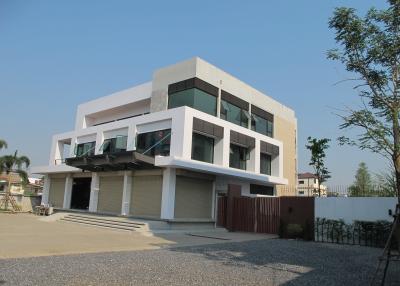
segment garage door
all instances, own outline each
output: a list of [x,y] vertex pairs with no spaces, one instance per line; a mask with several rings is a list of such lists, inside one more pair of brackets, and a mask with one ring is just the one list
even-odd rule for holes
[[191,178],[189,177],[177,176],[176,181],[175,204],[175,218],[198,218],[207,219],[211,218],[212,200],[212,196],[213,182],[210,180]]
[[144,176],[134,176],[132,184],[131,204],[131,214],[138,216],[146,216],[160,218],[161,210],[162,181],[162,176],[158,175],[148,175]]
[[111,176],[109,177],[100,177],[100,182],[98,200],[98,209],[97,207],[98,212],[104,212],[120,214],[121,210],[123,189],[123,176]]
[[51,178],[50,181],[49,198],[49,202],[53,207],[62,208],[63,206],[64,195],[65,187],[65,178]]

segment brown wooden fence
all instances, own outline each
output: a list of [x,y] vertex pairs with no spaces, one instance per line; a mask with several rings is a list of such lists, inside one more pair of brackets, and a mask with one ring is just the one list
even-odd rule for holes
[[[231,206],[227,197],[219,197],[218,203],[217,225],[226,227],[231,231],[237,231],[263,233],[278,234],[280,230],[280,224],[286,225],[292,223],[303,225],[308,223],[312,225],[314,218],[314,198],[284,197],[259,197],[255,198],[245,197],[233,197]],[[232,214],[231,226],[228,225],[228,212]],[[307,231],[312,232],[313,227],[310,225],[311,229]],[[231,212],[227,210],[232,207]]]
[[[279,227],[279,215],[280,211],[279,204],[279,198],[261,198],[239,197],[233,199],[233,210],[232,231],[256,232],[261,233],[272,233],[274,234],[278,233]],[[227,197],[220,197],[218,200],[218,206],[217,225],[219,226],[226,227],[227,219]]]

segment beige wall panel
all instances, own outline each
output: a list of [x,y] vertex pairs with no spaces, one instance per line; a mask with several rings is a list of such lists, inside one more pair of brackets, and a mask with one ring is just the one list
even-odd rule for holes
[[278,195],[295,195],[295,190],[297,171],[297,159],[296,134],[297,132],[295,124],[281,118],[275,115],[274,120],[274,137],[279,140],[283,142],[283,176],[288,179],[288,186],[278,186],[277,191]]
[[49,202],[53,207],[62,208],[63,206],[64,195],[65,187],[65,176],[62,178],[51,178],[50,184],[49,195]]
[[121,211],[122,200],[123,188],[123,176],[115,176],[113,177],[105,176],[100,177],[100,182],[98,200],[98,209],[97,207],[98,212],[120,213]]
[[143,175],[139,176],[134,176],[132,180],[131,207],[131,214],[137,216],[144,216],[160,218],[161,210],[162,183],[162,176],[158,175]]
[[210,219],[211,217],[212,200],[213,186],[213,182],[209,180],[199,179],[189,177],[177,176],[176,181],[175,204],[175,218],[195,218]]

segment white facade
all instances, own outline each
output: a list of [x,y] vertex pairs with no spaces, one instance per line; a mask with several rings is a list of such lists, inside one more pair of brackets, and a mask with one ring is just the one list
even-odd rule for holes
[[[127,152],[136,150],[136,139],[138,134],[171,128],[171,139],[169,156],[156,156],[154,166],[163,170],[161,213],[162,219],[174,219],[175,187],[176,170],[186,170],[215,176],[213,195],[213,209],[216,191],[225,191],[229,183],[234,182],[242,185],[242,194],[250,195],[249,187],[251,183],[270,186],[285,185],[288,181],[283,174],[283,142],[219,118],[220,94],[217,103],[217,117],[186,106],[168,109],[168,85],[190,78],[196,77],[219,88],[219,95],[222,89],[238,96],[242,99],[286,120],[297,124],[293,111],[215,67],[198,58],[194,58],[185,62],[161,69],[154,73],[153,81],[82,104],[78,106],[74,130],[53,136],[48,166],[39,166],[32,168],[32,172],[46,175],[43,200],[47,204],[49,188],[52,175],[67,174],[66,179],[63,207],[69,209],[72,179],[76,174],[83,173],[80,169],[68,166],[64,162],[66,158],[75,157],[75,144],[95,141],[94,155],[102,154],[102,145],[104,140],[118,136],[127,136]],[[216,140],[214,148],[214,163],[208,163],[192,160],[192,139],[194,118],[202,120],[223,128],[223,138]],[[251,152],[245,171],[229,167],[230,149],[230,138],[231,130],[255,139],[255,145]],[[260,174],[260,147],[261,141],[279,147],[279,154],[271,159],[271,175]],[[132,178],[125,171],[123,182],[123,194],[121,204],[121,214],[128,215],[130,206]],[[97,211],[97,199],[100,187],[97,173],[91,173],[91,186],[89,211]]]

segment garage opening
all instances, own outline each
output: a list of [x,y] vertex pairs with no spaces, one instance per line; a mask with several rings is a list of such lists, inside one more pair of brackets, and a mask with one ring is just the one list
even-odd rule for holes
[[91,178],[75,178],[74,177],[73,182],[71,201],[71,209],[88,210],[89,208],[90,192],[91,182]]

